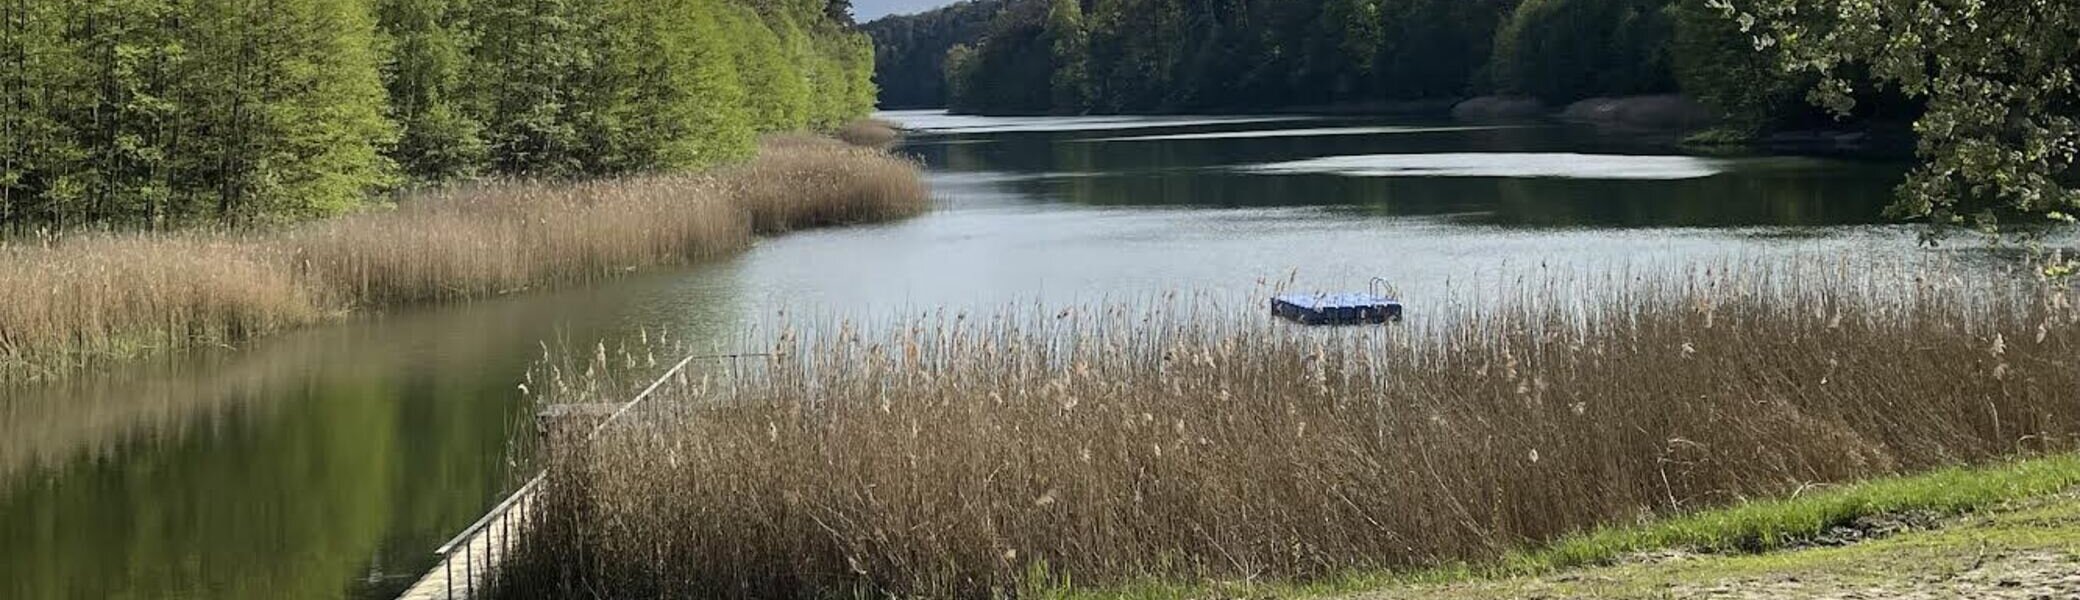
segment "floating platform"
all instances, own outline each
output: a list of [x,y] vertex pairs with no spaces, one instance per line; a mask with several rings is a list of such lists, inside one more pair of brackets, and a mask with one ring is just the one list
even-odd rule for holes
[[1381,295],[1369,293],[1339,293],[1335,294],[1291,294],[1274,297],[1270,302],[1271,313],[1275,316],[1307,325],[1338,325],[1379,324],[1402,321],[1403,307],[1401,302]]

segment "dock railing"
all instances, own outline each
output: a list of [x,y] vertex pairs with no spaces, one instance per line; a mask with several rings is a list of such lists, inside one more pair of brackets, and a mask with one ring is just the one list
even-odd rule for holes
[[[499,563],[517,546],[519,536],[524,535],[528,516],[535,507],[535,499],[549,474],[545,471],[536,475],[477,520],[434,551],[439,562],[401,596],[399,600],[459,600],[473,598],[493,588],[501,577]],[[585,439],[591,439],[615,424],[696,361],[765,357],[771,354],[730,354],[726,355],[690,355],[678,362],[648,386],[585,434]]]

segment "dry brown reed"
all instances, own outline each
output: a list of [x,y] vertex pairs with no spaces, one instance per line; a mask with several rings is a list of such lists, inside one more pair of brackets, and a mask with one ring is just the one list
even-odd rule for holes
[[300,284],[274,249],[228,236],[198,234],[161,236],[125,235],[96,236],[52,245],[0,248],[0,339],[0,377],[44,374],[61,367],[51,361],[84,355],[129,355],[167,346],[225,343],[253,334],[311,322],[323,316],[309,288]]
[[888,159],[881,150],[838,146],[826,138],[792,135],[771,137],[766,146],[772,150],[755,161],[723,169],[718,175],[728,197],[741,199],[740,204],[749,212],[752,227],[761,234],[779,233],[795,229],[885,220],[891,215],[909,215],[924,209],[929,192],[913,164]]
[[732,368],[676,382],[638,418],[594,441],[550,448],[550,486],[505,590],[508,597],[689,598],[1006,597],[1047,585],[1099,586],[1149,578],[1257,580],[1479,560],[1573,531],[1830,483],[2030,452],[2072,449],[2080,424],[2080,327],[2062,290],[1973,277],[1929,276],[1897,289],[1857,274],[1790,274],[1751,269],[1665,278],[1613,278],[1504,287],[1500,300],[1417,314],[1415,328],[1310,331],[1191,302],[1154,308],[928,319],[881,336],[843,326],[774,342],[787,353],[731,378]]
[[929,197],[916,164],[882,152],[851,147],[826,138],[794,138],[765,143],[759,156],[748,163],[698,175],[659,175],[585,183],[513,182],[480,183],[417,194],[391,208],[269,232],[93,235],[0,249],[0,358],[0,379],[56,376],[89,360],[202,343],[225,343],[362,309],[408,302],[463,299],[607,277],[646,267],[688,263],[744,249],[757,234],[914,215],[927,207]]
[[901,136],[899,126],[891,122],[877,119],[866,119],[849,123],[841,127],[834,133],[835,137],[849,144],[856,146],[872,148],[885,148],[896,142]]

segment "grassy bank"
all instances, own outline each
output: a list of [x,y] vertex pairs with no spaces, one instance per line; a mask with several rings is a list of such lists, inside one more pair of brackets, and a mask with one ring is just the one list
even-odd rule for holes
[[924,210],[928,193],[914,164],[879,151],[851,147],[829,139],[800,136],[768,139],[756,160],[702,174],[653,176],[582,183],[496,182],[425,192],[399,202],[397,207],[267,232],[89,235],[0,248],[0,380],[55,376],[93,360],[185,346],[232,343],[252,336],[382,306],[412,302],[466,299],[613,276],[644,267],[687,263],[742,250],[757,236],[801,228],[897,218]]
[[[1425,311],[1413,329],[1301,330],[1197,302],[1155,308],[942,317],[871,337],[841,325],[775,341],[783,355],[733,377],[670,387],[654,415],[591,443],[551,447],[546,509],[519,561],[510,597],[822,597],[826,596],[979,597],[1059,589],[1115,589],[1141,581],[1326,581],[1352,573],[1421,571],[1500,561],[1528,569],[1594,562],[1611,554],[1670,542],[1737,548],[1786,540],[1796,528],[1827,523],[1877,501],[1746,509],[1639,533],[1585,531],[1815,490],[1819,486],[2069,448],[2080,427],[2076,311],[2059,288],[1948,273],[1924,273],[1903,289],[1866,274],[1736,268],[1665,278],[1616,277],[1506,285],[1497,301]],[[1916,499],[1925,488],[1900,488],[1886,497]]]
[[[1762,499],[1647,522],[1603,527],[1538,547],[1514,551],[1496,560],[1411,570],[1347,572],[1304,583],[1281,581],[1142,581],[1110,587],[1053,586],[1028,589],[1026,596],[1064,600],[1109,600],[1193,598],[1341,598],[1371,600],[1413,599],[1726,597],[1708,592],[1732,579],[1811,579],[1816,572],[1862,568],[1868,584],[1912,585],[1931,565],[1910,563],[1937,555],[1982,559],[2003,536],[2019,543],[2013,551],[2042,546],[2080,548],[2080,497],[2070,493],[2080,486],[2080,456],[2065,454],[1972,467],[1951,467],[1914,475],[1885,477],[1811,489],[1791,497]],[[1920,556],[1881,564],[1840,564],[1905,550]],[[1742,597],[1777,598],[1797,596],[1779,589]],[[2046,512],[2064,517],[2047,524]],[[1988,524],[1999,530],[1974,529]]]
[[[1876,480],[1790,499],[1764,501],[1643,526],[1609,530],[1578,537],[1504,565],[1413,575],[1350,578],[1327,587],[1266,589],[1255,595],[1286,597],[1344,597],[1363,600],[1491,598],[1666,598],[1670,597],[1783,598],[1916,597],[1992,598],[2066,597],[2080,588],[2070,577],[2080,541],[2080,498],[2071,494],[2080,483],[2080,458],[2064,455],[1976,469],[1947,469],[1927,475]],[[1579,563],[1558,556],[1596,556],[1596,561]],[[1170,591],[1194,594],[1206,588],[1173,587]],[[2046,590],[2045,585],[2067,585],[2065,594]],[[1088,592],[1070,595],[1115,597],[1119,594]],[[1735,547],[1723,544],[1731,538],[1745,541]],[[1610,545],[1619,538],[1638,544]]]

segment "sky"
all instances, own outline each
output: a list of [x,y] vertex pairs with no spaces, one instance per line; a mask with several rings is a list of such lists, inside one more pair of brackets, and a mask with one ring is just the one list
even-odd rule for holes
[[950,4],[955,0],[854,0],[854,9],[856,20],[863,23],[891,14],[906,14],[920,12]]

